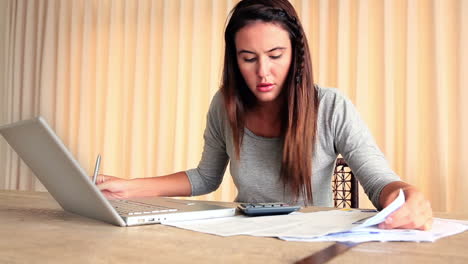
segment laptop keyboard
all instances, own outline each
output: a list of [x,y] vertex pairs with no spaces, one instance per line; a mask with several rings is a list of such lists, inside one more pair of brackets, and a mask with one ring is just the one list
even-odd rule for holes
[[161,206],[150,204],[129,200],[110,200],[110,202],[115,209],[116,209],[119,214],[138,215],[149,214],[169,212],[174,212],[178,209]]

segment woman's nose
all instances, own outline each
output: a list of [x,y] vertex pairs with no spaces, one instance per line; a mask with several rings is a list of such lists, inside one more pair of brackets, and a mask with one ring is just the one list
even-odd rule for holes
[[269,75],[270,71],[270,64],[267,59],[260,59],[258,62],[257,71],[257,75],[261,78],[267,77]]

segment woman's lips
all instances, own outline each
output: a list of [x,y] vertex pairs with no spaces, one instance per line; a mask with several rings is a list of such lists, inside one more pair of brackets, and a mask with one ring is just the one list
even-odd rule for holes
[[268,92],[272,90],[274,86],[274,84],[270,83],[261,83],[257,85],[257,90],[261,92]]

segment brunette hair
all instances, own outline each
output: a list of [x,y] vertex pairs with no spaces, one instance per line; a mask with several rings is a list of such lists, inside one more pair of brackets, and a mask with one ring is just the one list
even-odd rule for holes
[[245,115],[246,111],[253,108],[257,102],[255,96],[250,90],[240,72],[237,62],[235,42],[235,35],[242,28],[248,24],[257,21],[272,23],[280,26],[289,33],[292,47],[292,62],[285,82],[280,95],[284,100],[281,112],[281,136],[283,140],[283,150],[280,177],[285,187],[288,186],[296,200],[302,195],[308,202],[312,202],[312,158],[316,136],[318,100],[313,80],[310,54],[306,37],[296,12],[291,4],[286,0],[242,0],[234,7],[230,14],[230,18],[225,31],[225,48],[224,65],[221,88],[230,125],[232,129],[236,156],[240,159],[240,148],[243,138],[245,123]]

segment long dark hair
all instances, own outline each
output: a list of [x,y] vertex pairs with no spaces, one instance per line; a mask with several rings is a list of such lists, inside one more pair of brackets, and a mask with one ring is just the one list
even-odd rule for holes
[[250,90],[240,72],[237,61],[235,42],[235,35],[242,28],[248,24],[257,21],[273,23],[280,26],[289,33],[292,46],[292,62],[285,82],[280,95],[284,100],[281,112],[281,136],[283,140],[283,150],[280,177],[285,187],[288,186],[296,200],[302,195],[307,201],[312,202],[312,158],[315,142],[318,105],[317,92],[314,86],[310,54],[306,37],[296,12],[291,4],[286,0],[243,0],[236,5],[231,12],[225,32],[225,54],[221,88],[230,125],[232,129],[236,156],[240,159],[240,148],[243,138],[245,123],[245,112],[255,107],[256,101],[255,95]]

